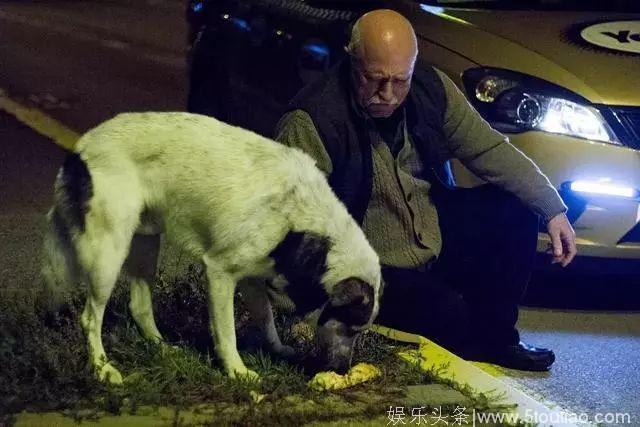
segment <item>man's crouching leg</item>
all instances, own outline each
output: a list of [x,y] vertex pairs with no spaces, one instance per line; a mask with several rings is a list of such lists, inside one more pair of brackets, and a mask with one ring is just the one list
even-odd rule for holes
[[470,322],[469,343],[461,353],[468,359],[489,361],[511,368],[530,370],[546,370],[555,361],[555,356],[551,350],[529,346],[521,342],[516,326],[518,315],[518,305],[524,296],[533,268],[537,242],[539,217],[513,195],[491,185],[485,185],[474,189],[458,192],[444,204],[441,226],[443,231],[443,250],[437,266],[447,277],[448,281],[460,291],[469,308]]
[[422,271],[389,267],[383,267],[382,272],[384,283],[384,290],[381,297],[379,314],[376,320],[378,324],[403,331],[420,335],[430,339],[450,350],[456,349],[466,342],[469,328],[468,307],[461,295],[454,289],[446,284],[436,275],[428,271]]

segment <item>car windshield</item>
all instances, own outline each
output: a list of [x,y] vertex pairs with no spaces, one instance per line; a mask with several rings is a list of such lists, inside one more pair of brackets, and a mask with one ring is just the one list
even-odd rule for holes
[[601,0],[477,0],[473,1],[463,0],[421,0],[420,3],[434,6],[471,8],[505,10],[540,10],[563,11],[592,11],[615,12],[640,12],[640,1],[636,0],[609,0],[605,1]]

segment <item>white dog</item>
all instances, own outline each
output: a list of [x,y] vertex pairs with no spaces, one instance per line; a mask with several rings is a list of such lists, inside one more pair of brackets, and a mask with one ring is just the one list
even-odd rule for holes
[[[243,129],[230,126],[212,118],[185,113],[131,113],[119,115],[85,134],[78,143],[76,152],[69,155],[59,173],[55,184],[55,203],[48,215],[51,233],[45,243],[47,261],[43,269],[50,285],[74,285],[80,282],[88,284],[88,297],[80,320],[88,341],[90,360],[100,380],[121,383],[121,374],[107,359],[101,340],[102,314],[122,266],[131,283],[130,306],[133,317],[146,339],[163,340],[153,318],[149,284],[154,276],[162,233],[203,261],[208,279],[210,325],[216,352],[228,374],[258,376],[246,368],[236,349],[233,302],[237,281],[247,277],[272,278],[280,273],[287,281],[284,290],[296,304],[308,311],[322,307],[317,337],[323,367],[343,371],[348,368],[355,336],[372,323],[378,311],[380,272],[379,260],[359,227],[333,193],[326,180],[309,156]],[[286,352],[276,334],[267,294],[255,288],[249,310],[263,323],[262,331],[274,352]]]

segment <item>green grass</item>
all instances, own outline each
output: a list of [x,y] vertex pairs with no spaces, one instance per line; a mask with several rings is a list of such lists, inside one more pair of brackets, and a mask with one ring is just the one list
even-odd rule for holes
[[[2,293],[0,300],[0,425],[11,422],[11,414],[23,411],[64,411],[67,415],[79,419],[96,417],[102,414],[136,413],[138,408],[151,406],[192,407],[203,402],[215,407],[217,425],[283,425],[342,419],[366,419],[384,414],[389,405],[400,405],[407,385],[432,383],[436,372],[426,372],[397,358],[396,352],[406,348],[374,332],[363,333],[356,345],[354,363],[365,361],[381,367],[382,376],[375,381],[346,390],[328,393],[316,392],[307,387],[308,376],[298,367],[272,358],[260,352],[241,352],[246,365],[261,374],[261,383],[232,380],[224,375],[213,356],[212,344],[208,329],[204,279],[200,268],[192,265],[184,276],[170,279],[160,274],[153,290],[155,313],[159,328],[174,348],[150,343],[141,338],[128,312],[128,288],[119,282],[108,306],[103,331],[103,340],[107,354],[124,375],[124,386],[111,388],[96,381],[87,365],[85,339],[77,321],[85,299],[81,293],[68,297],[61,311],[48,311],[49,299],[44,291]],[[305,343],[295,342],[288,329],[295,320],[279,312],[276,317],[285,342],[299,347]],[[237,330],[240,341],[248,334],[246,315],[239,300],[236,305]],[[473,395],[473,390],[461,390],[478,401],[477,407],[491,407],[490,398]],[[266,395],[262,402],[255,404],[252,392]]]

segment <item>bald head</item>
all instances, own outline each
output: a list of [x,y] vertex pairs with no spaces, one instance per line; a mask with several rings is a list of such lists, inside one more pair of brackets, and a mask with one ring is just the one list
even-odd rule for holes
[[368,12],[357,20],[353,27],[349,44],[347,49],[350,54],[361,59],[384,59],[390,56],[404,56],[407,60],[415,59],[417,52],[417,43],[415,33],[409,21],[399,13],[388,9],[381,9]]
[[362,16],[354,25],[349,44],[346,49],[352,59],[352,81],[358,102],[373,118],[381,118],[388,117],[402,104],[409,90],[410,82],[418,50],[415,33],[409,21],[397,12],[385,9],[371,11]]

